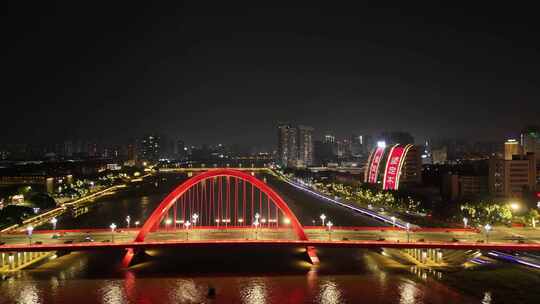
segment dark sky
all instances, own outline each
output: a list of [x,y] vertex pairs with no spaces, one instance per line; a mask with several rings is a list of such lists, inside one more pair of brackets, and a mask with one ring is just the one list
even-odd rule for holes
[[312,125],[320,135],[330,129],[339,135],[397,130],[410,131],[420,140],[426,137],[458,137],[497,140],[517,132],[526,124],[540,124],[540,42],[536,11],[533,7],[471,6],[459,8],[429,6],[377,7],[376,3],[345,7],[330,1],[319,7],[249,7],[261,2],[233,6],[227,1],[192,1],[189,5],[178,2],[169,6],[153,1],[143,5],[138,1],[122,2],[73,1],[55,5],[20,1],[9,4],[4,29],[4,94],[1,114],[2,142],[25,142],[85,138],[120,140],[150,132],[159,132],[193,143],[240,142],[271,146],[275,141],[275,126],[278,121]]

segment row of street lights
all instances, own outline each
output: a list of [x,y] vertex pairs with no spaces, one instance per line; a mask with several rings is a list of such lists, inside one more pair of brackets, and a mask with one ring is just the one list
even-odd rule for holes
[[[489,234],[492,229],[492,227],[488,222],[487,224],[483,226],[485,232],[486,240],[486,244],[489,240]],[[468,224],[469,220],[467,217],[464,217],[463,220],[464,228],[468,228]]]
[[[30,246],[32,243],[32,236],[34,228],[32,225],[30,225],[26,227],[27,236],[28,236]],[[53,217],[50,222],[53,226],[53,231],[57,230],[56,229],[56,225],[58,221],[55,217]]]
[[[489,240],[489,234],[492,229],[492,226],[488,223],[483,227],[485,232],[486,238],[486,244]],[[469,221],[467,217],[465,217],[463,218],[464,228],[468,228],[468,221]]]
[[[27,236],[28,236],[30,246],[32,243],[32,236],[34,228],[32,225],[30,225],[26,227]],[[57,230],[56,229],[56,225],[58,221],[55,217],[53,217],[50,222],[53,226],[53,231]]]
[[334,224],[329,219],[328,223],[327,221],[325,226],[325,221],[327,218],[327,217],[324,213],[322,214],[321,214],[319,218],[321,219],[322,225],[323,227],[326,226],[329,234],[328,238],[331,240],[331,230]]

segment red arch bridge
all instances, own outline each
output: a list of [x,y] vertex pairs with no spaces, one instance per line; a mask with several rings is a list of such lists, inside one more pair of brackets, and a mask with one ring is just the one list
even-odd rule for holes
[[[399,248],[407,249],[414,248],[422,249],[427,248],[466,250],[511,250],[540,251],[540,243],[517,243],[492,237],[490,242],[484,242],[484,236],[471,229],[418,229],[408,231],[395,227],[326,227],[303,226],[282,198],[263,181],[255,177],[254,173],[230,169],[212,169],[195,175],[174,189],[157,207],[141,227],[121,230],[95,229],[44,231],[35,231],[30,241],[24,234],[15,234],[3,236],[5,244],[0,245],[0,253],[16,252],[73,251],[110,249],[118,249],[127,250],[123,263],[127,267],[138,250],[167,247],[222,246],[238,245],[253,246],[302,246],[307,248],[306,252],[313,263],[318,262],[314,247]],[[52,238],[53,234],[66,234],[59,238]],[[84,239],[89,232],[92,236],[92,240]]]

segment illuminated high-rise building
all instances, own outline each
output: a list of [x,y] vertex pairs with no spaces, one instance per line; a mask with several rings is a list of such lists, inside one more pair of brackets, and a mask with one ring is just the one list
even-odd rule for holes
[[303,126],[296,127],[287,123],[278,124],[278,138],[277,161],[281,166],[288,167],[307,167],[313,165],[314,161],[314,152],[313,131],[313,127]]
[[536,154],[536,159],[539,160],[540,158],[540,130],[535,127],[527,127],[521,134],[520,139],[523,150],[523,154],[532,153]]
[[155,135],[149,135],[144,137],[143,137],[140,143],[140,159],[144,161],[155,161],[159,160],[161,148],[160,137]]
[[521,143],[523,150],[523,154],[534,154],[536,161],[537,190],[540,188],[540,127],[526,127],[521,134]]
[[512,160],[512,159],[514,155],[521,155],[522,153],[522,148],[519,142],[515,139],[508,139],[504,144],[504,159],[507,160]]
[[314,153],[313,133],[314,129],[312,127],[304,126],[299,126],[297,131],[298,137],[298,150],[297,167],[307,167],[313,165]]
[[330,135],[329,133],[324,136],[324,143],[334,143],[335,141],[335,136],[331,134]]
[[278,125],[278,138],[277,161],[281,166],[286,167],[295,167],[297,158],[297,129],[289,124],[285,123]]
[[536,161],[534,154],[530,153],[526,155],[514,155],[511,160],[496,158],[490,159],[489,170],[489,189],[491,194],[498,197],[521,197],[528,191],[534,191],[536,188]]

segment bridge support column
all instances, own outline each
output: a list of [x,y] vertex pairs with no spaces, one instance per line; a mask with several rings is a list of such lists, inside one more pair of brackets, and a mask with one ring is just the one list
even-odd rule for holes
[[422,263],[426,263],[428,254],[426,250],[422,250],[421,253],[421,261]]
[[123,259],[122,262],[122,267],[127,268],[129,267],[135,254],[133,248],[127,248],[126,250],[126,254],[125,254]]
[[320,261],[317,255],[315,247],[311,246],[309,246],[306,248],[306,252],[310,261],[313,265],[317,265],[321,262]]
[[14,267],[15,257],[13,253],[9,253],[8,258],[9,268],[7,269],[12,270]]
[[443,254],[442,250],[438,249],[437,252],[436,259],[438,263],[442,263],[443,261]]
[[20,254],[20,252],[16,252],[14,255],[14,267],[17,268],[19,266],[21,257]]

